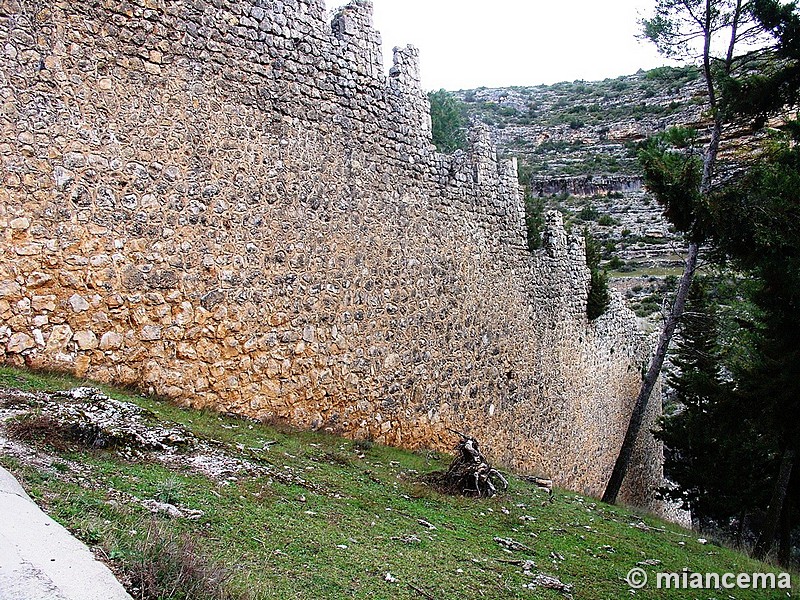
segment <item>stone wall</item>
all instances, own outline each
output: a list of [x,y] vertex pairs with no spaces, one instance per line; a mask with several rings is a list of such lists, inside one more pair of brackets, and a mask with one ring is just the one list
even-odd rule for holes
[[[486,441],[490,456],[508,466],[553,477],[559,485],[598,495],[609,474],[649,350],[619,301],[593,324],[585,316],[588,275],[581,241],[566,234],[557,215],[551,215],[543,251],[532,257],[526,250],[523,206],[513,162],[499,162],[486,130],[474,130],[470,152],[441,155],[431,145],[429,106],[419,83],[417,50],[395,48],[394,67],[384,76],[379,35],[373,28],[371,3],[355,0],[327,21],[323,0],[0,0],[0,72],[2,187],[0,191],[0,358],[10,363],[67,370],[95,380],[132,384],[193,406],[208,407],[411,447],[449,448],[454,440],[447,427],[471,432]],[[642,439],[627,498],[640,504],[660,478],[660,448]]]

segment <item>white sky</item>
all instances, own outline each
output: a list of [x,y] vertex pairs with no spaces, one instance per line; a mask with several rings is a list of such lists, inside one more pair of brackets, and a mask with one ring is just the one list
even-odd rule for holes
[[[655,0],[374,0],[374,24],[383,36],[385,61],[391,64],[392,47],[410,44],[419,47],[423,88],[428,89],[460,89],[546,84],[579,79],[591,81],[631,74],[642,68],[647,69],[670,63],[656,52],[652,44],[636,39],[638,17],[650,15]],[[345,0],[327,0],[329,9],[344,4]]]

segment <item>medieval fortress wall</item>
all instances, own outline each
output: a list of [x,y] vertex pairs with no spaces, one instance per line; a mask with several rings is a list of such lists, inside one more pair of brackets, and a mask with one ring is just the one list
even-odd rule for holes
[[[371,3],[355,0],[328,20],[323,0],[0,0],[0,160],[0,358],[9,363],[68,370],[97,380],[136,385],[187,404],[268,418],[409,447],[451,447],[449,428],[471,432],[487,443],[490,456],[506,465],[550,476],[571,489],[598,494],[609,474],[649,350],[636,330],[632,315],[618,302],[593,324],[584,316],[589,278],[582,241],[566,234],[558,216],[551,216],[544,249],[532,257],[526,248],[523,205],[513,162],[499,161],[485,130],[475,130],[470,151],[441,156],[431,145],[429,106],[419,83],[417,50],[395,49],[394,67],[384,76],[379,35],[373,28]],[[659,447],[642,439],[627,498],[638,502],[660,476]]]

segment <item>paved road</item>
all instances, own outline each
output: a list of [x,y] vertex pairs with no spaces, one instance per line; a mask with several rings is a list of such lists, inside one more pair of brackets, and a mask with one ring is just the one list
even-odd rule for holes
[[132,600],[108,568],[95,559],[87,547],[76,539],[65,529],[42,512],[26,493],[12,475],[0,467],[0,600]]

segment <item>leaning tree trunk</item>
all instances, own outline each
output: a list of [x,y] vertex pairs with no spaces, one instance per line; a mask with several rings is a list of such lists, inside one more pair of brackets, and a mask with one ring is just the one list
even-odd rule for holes
[[698,245],[693,241],[689,246],[689,252],[683,274],[680,281],[674,304],[660,336],[657,348],[644,379],[638,396],[636,400],[623,443],[602,500],[612,504],[616,502],[634,450],[636,440],[642,425],[646,411],[648,402],[661,370],[673,335],[679,320],[682,316],[697,263]]
[[756,544],[753,553],[756,558],[764,559],[771,549],[778,529],[785,502],[794,464],[795,450],[791,447],[784,450],[780,466],[762,531]]
[[[697,264],[698,243],[694,241],[689,243],[688,256],[674,304],[660,337],[656,352],[641,386],[621,449],[602,499],[609,503],[615,503],[629,465],[636,439],[640,430],[649,399],[663,365],[673,333],[682,315],[688,293]],[[713,179],[722,136],[723,120],[714,84],[711,54],[711,45],[713,33],[711,3],[706,1],[704,15],[705,21],[702,27],[704,38],[703,63],[703,72],[709,99],[709,107],[714,116],[714,120],[710,138],[703,162],[703,170],[699,189],[700,195],[706,198],[711,191]],[[735,12],[731,24],[731,35],[723,68],[724,76],[730,75],[733,65],[734,49],[738,39],[738,27],[744,11],[744,0],[736,0]]]

